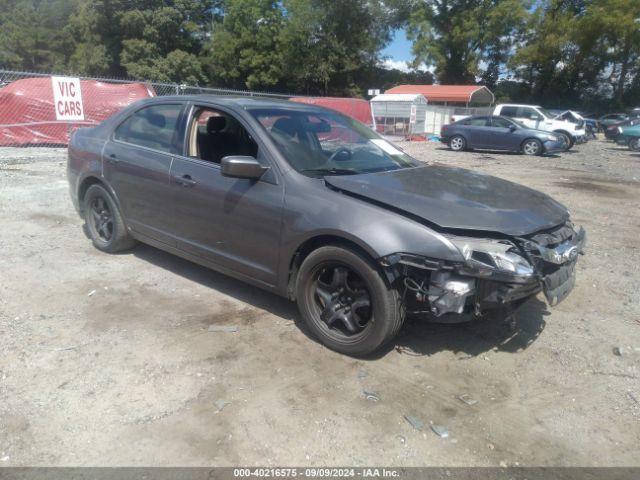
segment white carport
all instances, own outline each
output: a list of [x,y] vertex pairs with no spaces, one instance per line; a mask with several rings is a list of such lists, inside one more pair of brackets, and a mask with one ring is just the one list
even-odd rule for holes
[[382,94],[371,99],[371,108],[374,125],[374,129],[379,132],[386,135],[404,135],[419,134],[424,132],[424,125],[427,100],[422,94]]

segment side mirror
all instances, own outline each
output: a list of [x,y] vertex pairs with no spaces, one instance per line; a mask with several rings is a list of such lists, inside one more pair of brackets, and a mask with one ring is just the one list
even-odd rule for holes
[[510,132],[513,132],[517,130],[517,127],[514,125],[510,125],[509,128]]
[[234,155],[223,157],[221,161],[221,172],[223,176],[228,177],[257,180],[262,177],[269,168],[262,165],[252,156],[237,156]]

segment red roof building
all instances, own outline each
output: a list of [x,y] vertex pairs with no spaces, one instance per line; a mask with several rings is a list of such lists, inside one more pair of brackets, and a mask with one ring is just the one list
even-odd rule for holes
[[429,104],[462,105],[486,105],[494,103],[494,95],[487,87],[476,85],[400,85],[385,91],[386,94],[421,94],[426,98]]

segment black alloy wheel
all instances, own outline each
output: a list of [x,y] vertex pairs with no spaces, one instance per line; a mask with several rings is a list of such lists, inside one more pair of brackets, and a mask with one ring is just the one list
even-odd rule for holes
[[104,252],[115,253],[129,249],[137,243],[127,230],[123,217],[114,199],[105,187],[100,184],[94,184],[88,188],[82,200],[86,230],[95,247]]
[[297,274],[296,285],[296,298],[303,320],[311,334],[328,347],[336,351],[350,355],[359,356],[370,354],[394,338],[403,324],[404,316],[397,290],[385,280],[378,267],[365,253],[340,245],[326,245],[313,251],[304,259]]
[[107,243],[110,242],[113,236],[113,230],[114,220],[113,215],[105,199],[101,197],[96,197],[92,199],[90,207],[90,217],[92,222],[91,226],[100,239]]
[[331,331],[336,335],[350,337],[357,335],[364,330],[371,319],[371,298],[362,278],[348,266],[337,263],[333,264],[319,265],[314,274],[315,278],[310,286],[313,290],[317,318]]

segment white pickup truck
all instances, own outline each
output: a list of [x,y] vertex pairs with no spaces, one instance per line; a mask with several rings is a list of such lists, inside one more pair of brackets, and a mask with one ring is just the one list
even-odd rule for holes
[[[584,122],[574,123],[555,118],[554,115],[539,106],[522,104],[499,104],[495,106],[492,115],[509,117],[523,124],[528,128],[536,129],[554,133],[564,138],[568,150],[576,143],[582,143],[586,141],[586,132]],[[454,116],[452,120],[457,121],[469,115],[462,116]]]

